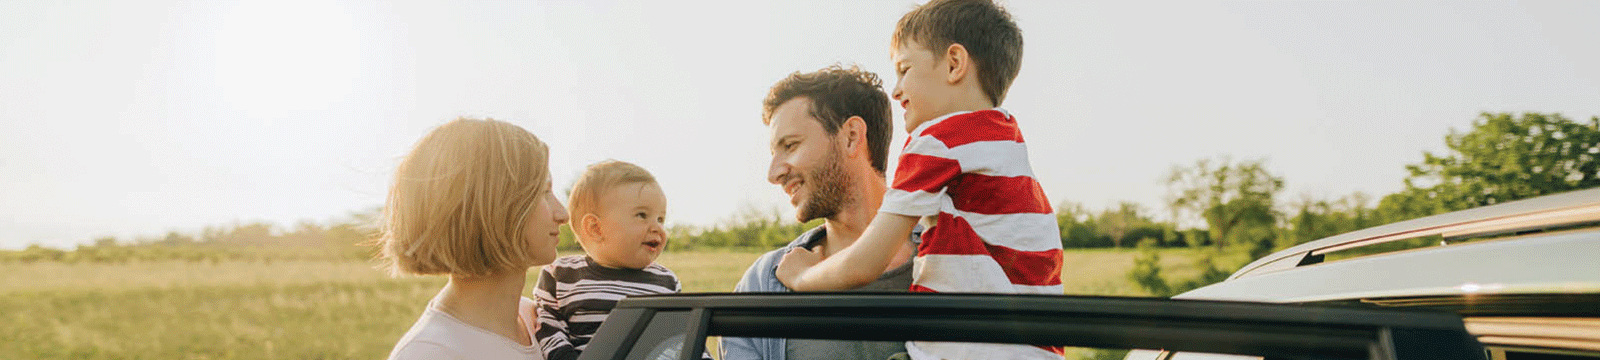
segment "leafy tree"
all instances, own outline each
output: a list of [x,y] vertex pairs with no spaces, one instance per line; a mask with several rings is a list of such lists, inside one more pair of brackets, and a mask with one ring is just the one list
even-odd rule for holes
[[1168,297],[1177,293],[1163,276],[1160,261],[1160,254],[1152,247],[1141,245],[1139,254],[1134,261],[1135,265],[1126,275],[1127,279],[1153,296],[1158,297]]
[[[1138,203],[1123,201],[1115,207],[1105,210],[1098,218],[1099,229],[1110,238],[1113,247],[1123,247],[1124,240],[1133,232],[1139,235],[1147,235],[1136,231],[1153,227],[1154,221],[1148,217],[1142,214],[1142,208]],[[1136,237],[1133,241],[1138,241]]]
[[[1258,244],[1272,241],[1277,214],[1274,208],[1274,197],[1281,191],[1284,181],[1282,177],[1271,174],[1265,169],[1264,160],[1253,160],[1234,163],[1231,159],[1224,157],[1219,160],[1199,159],[1193,167],[1174,167],[1167,178],[1169,193],[1168,204],[1174,212],[1196,214],[1204,220],[1208,227],[1209,237],[1219,250],[1230,244]],[[1261,246],[1255,245],[1252,252],[1258,252]]]
[[1463,133],[1451,130],[1445,141],[1450,150],[1442,154],[1424,152],[1424,162],[1406,166],[1410,174],[1405,180],[1405,190],[1382,198],[1378,208],[1386,220],[1395,221],[1549,194],[1600,186],[1600,117],[1592,117],[1588,122],[1577,122],[1556,114],[1524,113],[1520,117],[1507,113],[1482,113],[1473,123],[1472,130]]
[[1352,231],[1379,225],[1376,210],[1368,206],[1371,196],[1358,192],[1335,200],[1320,200],[1306,196],[1295,206],[1297,213],[1289,219],[1286,239],[1293,244],[1302,243]]
[[1090,211],[1080,204],[1069,202],[1062,202],[1056,209],[1059,233],[1064,248],[1095,248],[1110,247],[1112,243],[1109,237],[1099,229],[1096,218]]
[[163,245],[174,246],[187,245],[195,242],[193,237],[174,231],[169,231],[167,235],[159,242]]
[[1156,297],[1168,297],[1222,281],[1231,275],[1230,271],[1224,270],[1216,264],[1215,258],[1217,254],[1213,251],[1207,251],[1195,260],[1195,266],[1201,269],[1201,274],[1192,279],[1175,281],[1167,279],[1162,273],[1163,269],[1160,263],[1160,253],[1147,242],[1139,244],[1139,253],[1134,260],[1134,267],[1127,272],[1125,277],[1137,286]]

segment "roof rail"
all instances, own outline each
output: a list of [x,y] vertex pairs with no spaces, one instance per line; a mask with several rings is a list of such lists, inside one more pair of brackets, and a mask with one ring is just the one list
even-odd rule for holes
[[1287,269],[1321,262],[1324,254],[1404,240],[1437,235],[1449,240],[1481,237],[1538,230],[1553,229],[1591,223],[1600,223],[1600,188],[1561,193],[1436,215],[1359,230],[1305,243],[1268,255],[1245,266],[1231,276],[1230,280],[1244,276]]

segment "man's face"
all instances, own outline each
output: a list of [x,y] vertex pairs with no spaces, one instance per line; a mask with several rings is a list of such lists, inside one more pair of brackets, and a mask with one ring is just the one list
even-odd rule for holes
[[834,215],[851,202],[849,187],[849,173],[844,171],[842,155],[833,136],[827,133],[820,122],[810,115],[811,99],[802,97],[787,101],[775,110],[770,122],[772,159],[769,168],[768,181],[780,186],[790,198],[791,205],[795,207],[797,220],[803,222],[818,218],[827,218]]

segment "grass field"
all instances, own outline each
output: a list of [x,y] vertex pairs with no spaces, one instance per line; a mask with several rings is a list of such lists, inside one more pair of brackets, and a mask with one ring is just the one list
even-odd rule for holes
[[[16,263],[0,265],[0,340],[0,359],[382,359],[420,313],[422,307],[444,283],[443,277],[390,278],[363,262],[302,262],[180,262],[109,264]],[[1125,276],[1138,252],[1130,250],[1068,251],[1063,276],[1067,294],[1144,296]],[[759,252],[682,252],[664,254],[659,262],[675,271],[684,282],[685,292],[728,292]],[[1195,277],[1194,250],[1163,250],[1161,259],[1169,277]],[[530,272],[528,290],[532,288],[537,272]],[[1242,263],[1243,258],[1222,260],[1225,264]]]

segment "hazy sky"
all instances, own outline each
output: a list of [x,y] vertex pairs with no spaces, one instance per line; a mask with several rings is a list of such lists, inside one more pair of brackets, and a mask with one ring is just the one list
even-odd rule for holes
[[[657,174],[669,199],[669,223],[706,225],[728,218],[743,208],[790,210],[780,190],[764,181],[769,156],[759,103],[770,85],[790,73],[848,61],[891,77],[887,44],[895,22],[913,1],[519,1],[237,0],[64,1],[0,0],[0,248],[20,248],[32,243],[66,247],[100,236],[150,236],[242,221],[326,221],[380,205],[399,157],[427,130],[457,116],[493,117],[522,125],[550,144],[556,187],[566,189],[584,165],[611,158],[637,163]],[[1037,176],[1052,202],[1075,201],[1097,209],[1128,199],[1158,210],[1166,190],[1161,178],[1171,167],[1208,157],[1267,158],[1269,168],[1288,179],[1284,197],[1338,197],[1358,190],[1377,196],[1400,189],[1406,164],[1419,162],[1423,150],[1444,150],[1442,137],[1452,128],[1464,130],[1479,112],[1556,112],[1584,120],[1600,111],[1600,2],[1198,2],[1082,2],[1014,0],[1007,2],[1027,41],[1022,70],[1004,105],[1020,118]]]

